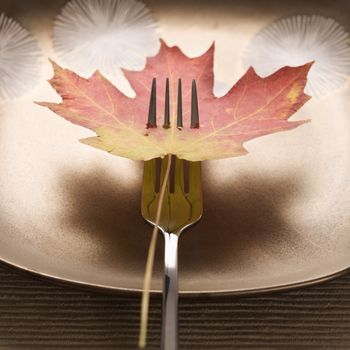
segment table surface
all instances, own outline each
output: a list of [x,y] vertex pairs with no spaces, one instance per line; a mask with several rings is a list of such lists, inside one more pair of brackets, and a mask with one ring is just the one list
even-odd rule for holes
[[[285,292],[249,297],[222,296],[208,297],[190,297],[180,298],[179,312],[180,330],[180,349],[350,349],[350,273],[334,280],[311,287]],[[140,300],[139,296],[122,293],[110,294],[78,290],[69,286],[58,286],[51,283],[0,264],[0,350],[64,349],[136,349],[138,329]],[[149,340],[149,349],[159,349],[161,314],[161,296],[154,296],[151,301]]]

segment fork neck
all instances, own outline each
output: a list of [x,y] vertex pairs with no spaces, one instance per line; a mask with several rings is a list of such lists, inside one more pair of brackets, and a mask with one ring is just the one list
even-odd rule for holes
[[163,317],[161,350],[178,350],[178,241],[179,237],[177,234],[164,232],[165,245],[164,260],[164,278],[163,301]]
[[179,235],[175,233],[164,233],[165,247],[165,253],[164,260],[165,266],[167,269],[171,269],[176,268],[177,270],[177,264],[178,256],[177,258],[178,243]]

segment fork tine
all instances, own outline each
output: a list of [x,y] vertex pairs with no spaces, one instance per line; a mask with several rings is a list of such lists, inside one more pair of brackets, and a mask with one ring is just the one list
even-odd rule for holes
[[182,84],[181,79],[178,79],[178,96],[177,113],[177,127],[178,129],[182,129],[183,125],[182,112]]
[[197,89],[195,80],[192,80],[191,102],[191,128],[199,128],[199,121],[198,102]]
[[184,192],[187,193],[189,192],[189,164],[190,162],[186,160],[183,160],[183,178],[184,184],[183,189],[184,187]]
[[169,92],[169,78],[166,78],[166,83],[165,100],[165,106],[164,117],[164,121],[163,128],[167,128],[166,129],[170,128],[170,109]]
[[188,197],[193,200],[197,201],[201,201],[202,192],[201,183],[201,163],[202,162],[199,161],[195,162],[189,162],[189,175],[188,173],[189,180],[189,188]]
[[184,174],[184,162],[183,160],[176,157],[175,162],[174,161],[175,165],[174,184],[174,192],[181,191],[179,192],[185,193]]
[[[200,201],[201,197],[201,162],[188,162],[188,179],[189,183],[188,184],[189,190],[188,195],[191,199]],[[191,128],[199,128],[200,124],[199,123],[198,100],[196,81],[194,80],[192,81],[191,102]]]
[[[161,163],[161,167],[160,180],[160,184],[162,184],[164,179],[167,167],[167,161],[168,163],[167,157],[163,157],[165,158],[162,158]],[[169,182],[168,180],[167,187],[167,191],[169,191]],[[172,159],[173,161],[173,157],[172,155]]]
[[145,161],[144,164],[143,176],[142,191],[142,196],[143,198],[151,196],[151,197],[154,196],[155,191],[156,187],[156,159],[150,159],[152,160]]
[[[161,165],[160,182],[161,186],[162,186],[167,169],[168,161],[169,160],[168,157],[164,157],[161,161]],[[169,218],[170,216],[170,211],[169,213],[170,208],[168,204],[167,200],[164,200],[161,213],[162,217],[166,217]],[[170,194],[170,176],[166,184],[165,197],[166,199]],[[171,162],[173,165],[174,160],[174,156],[172,156],[171,158]]]
[[152,83],[151,93],[150,100],[148,117],[147,128],[155,128],[157,127],[156,122],[156,78],[153,78]]

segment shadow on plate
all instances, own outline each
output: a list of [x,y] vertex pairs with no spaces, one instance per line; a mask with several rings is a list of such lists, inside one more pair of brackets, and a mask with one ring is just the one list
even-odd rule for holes
[[[201,270],[214,272],[220,269],[244,269],[258,263],[264,255],[269,255],[269,261],[274,259],[285,260],[297,250],[297,245],[303,243],[287,221],[284,214],[286,209],[299,194],[298,180],[294,178],[271,178],[250,174],[246,174],[224,187],[216,186],[208,178],[204,178],[204,216],[198,224],[184,232],[180,240],[180,265],[182,273],[190,273]],[[122,266],[126,269],[130,262],[143,272],[149,242],[151,235],[151,226],[144,222],[140,213],[140,192],[141,180],[132,186],[123,184],[118,177],[100,170],[90,170],[92,172],[72,175],[67,173],[63,180],[62,188],[69,204],[62,218],[65,225],[69,225],[73,230],[83,230],[103,254],[102,261],[110,266]],[[157,274],[161,272],[163,252],[163,239],[159,238],[155,269]],[[286,253],[286,245],[289,245],[289,252]],[[295,249],[290,249],[291,244]]]

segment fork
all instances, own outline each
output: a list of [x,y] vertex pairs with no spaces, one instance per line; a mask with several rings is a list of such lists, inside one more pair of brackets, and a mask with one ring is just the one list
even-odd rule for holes
[[[154,226],[160,193],[160,186],[163,182],[169,160],[171,164],[169,179],[166,188],[158,228],[163,233],[165,244],[164,263],[163,299],[161,350],[178,350],[178,240],[183,231],[200,220],[203,209],[201,183],[201,163],[183,160],[172,155],[172,157],[152,159],[144,163],[141,209],[142,215],[145,220]],[[191,128],[199,128],[198,102],[196,83],[193,79],[191,95]],[[153,79],[150,100],[150,105],[148,117],[148,127],[156,127],[156,79]],[[169,87],[169,80],[166,79],[164,121],[163,128],[170,128]],[[182,91],[181,78],[178,83],[177,128],[181,130],[183,126],[182,117]]]

